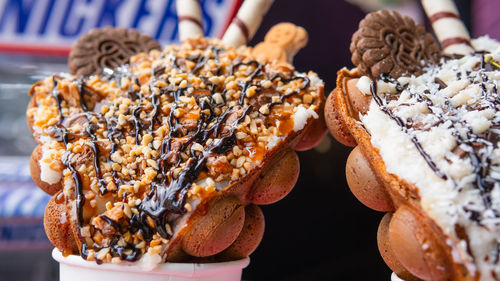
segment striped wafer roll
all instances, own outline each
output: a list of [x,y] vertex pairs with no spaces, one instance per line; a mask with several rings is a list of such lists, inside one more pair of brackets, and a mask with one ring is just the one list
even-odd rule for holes
[[449,0],[421,0],[422,4],[437,37],[445,54],[461,54],[463,55],[468,54],[474,51],[470,43],[470,36],[464,24],[461,20],[457,9],[453,1]]
[[241,6],[236,16],[226,31],[222,40],[226,44],[236,46],[246,45],[254,35],[260,24],[265,14],[273,3],[273,0],[245,0]]
[[203,36],[202,21],[202,13],[200,5],[199,0],[176,0],[176,3],[178,19],[179,25],[178,23],[180,41],[184,41],[186,38],[195,37],[199,37]]

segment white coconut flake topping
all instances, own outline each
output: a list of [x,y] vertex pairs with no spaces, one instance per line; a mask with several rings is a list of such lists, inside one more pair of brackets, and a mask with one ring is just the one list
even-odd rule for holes
[[311,117],[315,118],[313,119],[318,119],[319,115],[313,110],[305,107],[301,105],[297,106],[297,110],[293,115],[294,125],[293,129],[295,132],[299,131],[303,129],[307,123],[307,120]]
[[40,179],[44,182],[50,184],[55,184],[59,182],[60,182],[62,176],[60,171],[55,171],[46,163],[41,160],[39,161],[40,167]]
[[156,268],[162,261],[162,260],[161,256],[157,253],[153,253],[147,252],[139,259],[139,264],[142,269],[146,271],[150,271]]
[[366,76],[361,76],[356,84],[356,86],[362,94],[367,95],[371,95],[371,91],[370,86],[371,82],[370,78]]
[[[439,65],[428,67],[423,75],[400,78],[396,80],[389,78],[378,80],[377,91],[366,115],[362,116],[361,121],[371,136],[371,143],[379,149],[388,172],[394,174],[417,187],[423,209],[441,228],[448,237],[448,243],[452,250],[454,261],[464,264],[471,273],[480,273],[481,281],[498,280],[496,276],[500,276],[500,98],[498,91],[500,80],[500,71],[496,58],[500,58],[500,43],[488,38],[480,38],[472,41],[477,50],[483,50],[492,53],[477,53],[458,58],[443,59]],[[463,229],[469,240],[457,233],[457,229]]]
[[58,150],[53,148],[54,146],[54,142],[49,140],[46,136],[42,136],[42,139],[46,142],[42,147],[42,156],[39,161],[40,173],[40,179],[44,182],[50,184],[55,184],[61,181],[62,175],[61,171],[59,171],[52,169],[50,164],[54,161],[51,157],[58,154]]

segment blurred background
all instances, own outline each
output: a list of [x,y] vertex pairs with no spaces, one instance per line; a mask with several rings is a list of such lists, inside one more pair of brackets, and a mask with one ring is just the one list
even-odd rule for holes
[[[67,71],[66,58],[70,46],[79,35],[94,27],[109,25],[119,25],[138,28],[166,44],[177,39],[174,0],[94,0],[69,0],[65,1],[49,0],[0,0],[0,280],[58,280],[58,267],[49,254],[52,247],[45,236],[42,224],[43,210],[50,197],[35,187],[30,179],[28,164],[30,154],[35,145],[25,121],[25,110],[29,100],[28,91],[33,83],[54,73]],[[318,148],[307,152],[300,152],[301,174],[295,189],[284,199],[276,204],[263,207],[266,218],[266,232],[261,245],[251,257],[251,264],[244,270],[243,280],[390,280],[390,272],[381,259],[376,246],[376,234],[378,223],[384,214],[367,209],[350,194],[344,175],[344,165],[350,150],[328,136]],[[325,95],[334,88],[337,71],[344,66],[351,67],[349,47],[351,35],[356,31],[359,22],[367,12],[383,8],[395,9],[413,17],[430,29],[418,1],[376,0],[307,0],[276,0],[250,45],[260,42],[271,26],[282,21],[289,21],[306,28],[309,33],[309,43],[295,58],[295,66],[300,71],[314,70],[326,82]],[[474,36],[488,34],[498,39],[500,35],[499,16],[494,14],[500,7],[498,0],[456,1],[462,17]],[[202,0],[206,33],[212,36],[220,36],[241,0]]]

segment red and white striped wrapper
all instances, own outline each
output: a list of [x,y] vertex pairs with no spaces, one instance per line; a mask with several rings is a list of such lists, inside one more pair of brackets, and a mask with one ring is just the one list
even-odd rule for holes
[[437,37],[445,54],[459,54],[463,55],[468,54],[474,51],[471,45],[469,33],[464,24],[460,18],[458,11],[453,1],[449,0],[421,0],[423,7],[431,23]]
[[274,1],[275,0],[245,0],[241,6],[236,16],[231,23],[225,33],[222,40],[226,44],[231,45],[237,47],[237,46],[246,45],[254,35],[261,23],[264,16],[267,12]]

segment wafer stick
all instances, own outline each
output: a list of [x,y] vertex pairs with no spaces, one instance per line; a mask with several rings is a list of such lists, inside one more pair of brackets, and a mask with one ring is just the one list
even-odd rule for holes
[[232,45],[236,47],[247,44],[254,35],[260,24],[264,16],[274,1],[275,0],[245,0],[241,6],[236,16],[226,31],[222,40],[225,44]]
[[422,4],[437,37],[445,54],[459,54],[463,55],[468,54],[475,50],[471,46],[469,34],[464,24],[460,18],[458,11],[453,1],[449,0],[421,0]]
[[203,36],[202,21],[202,14],[200,5],[199,0],[176,0],[176,5],[178,18],[178,22],[179,36],[181,42],[187,38],[194,37],[199,37]]

